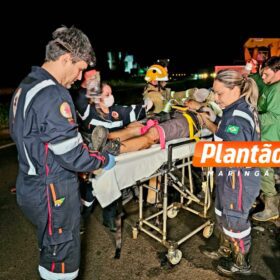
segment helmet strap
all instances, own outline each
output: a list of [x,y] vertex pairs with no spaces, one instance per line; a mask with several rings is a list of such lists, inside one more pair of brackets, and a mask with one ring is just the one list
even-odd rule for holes
[[162,83],[163,85],[162,81],[158,81],[158,88],[164,90],[166,86],[165,84],[163,87]]

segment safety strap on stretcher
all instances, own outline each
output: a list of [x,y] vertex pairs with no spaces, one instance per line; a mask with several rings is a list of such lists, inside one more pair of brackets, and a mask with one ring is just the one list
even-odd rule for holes
[[171,107],[181,112],[186,119],[188,123],[189,127],[189,138],[191,139],[195,139],[195,141],[199,141],[199,137],[195,136],[194,133],[194,127],[197,131],[198,129],[192,117],[187,113],[188,109],[188,108],[177,106],[173,106]]
[[165,149],[165,136],[163,131],[161,127],[158,124],[160,123],[156,120],[154,120],[150,119],[149,121],[148,119],[146,126],[142,127],[140,131],[141,135],[145,134],[151,127],[155,127],[157,129],[159,136],[160,143],[161,149]]
[[165,140],[165,136],[163,131],[161,127],[159,125],[155,125],[156,130],[157,129],[159,136],[160,143],[161,149],[165,149],[165,144],[166,144]]
[[194,126],[197,130],[197,128],[191,116],[185,112],[184,114],[183,112],[183,116],[187,119],[189,127],[189,138],[191,139],[195,139],[195,141],[199,141],[199,138],[198,137],[194,135]]

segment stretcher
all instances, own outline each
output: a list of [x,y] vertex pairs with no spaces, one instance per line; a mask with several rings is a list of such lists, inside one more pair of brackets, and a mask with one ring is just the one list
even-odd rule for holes
[[[183,238],[175,242],[168,240],[167,222],[168,218],[175,218],[179,210],[182,209],[206,219],[208,210],[211,204],[211,193],[213,186],[213,181],[212,172],[207,172],[206,179],[201,186],[205,194],[203,201],[194,195],[194,190],[192,174],[192,154],[193,156],[196,141],[193,139],[174,139],[166,143],[166,147],[163,151],[158,144],[148,149],[120,155],[116,159],[116,165],[111,169],[93,178],[92,182],[94,193],[102,207],[105,207],[121,196],[121,190],[128,187],[135,185],[139,186],[139,217],[138,226],[132,229],[134,238],[137,238],[138,232],[141,231],[163,244],[168,250],[167,257],[172,264],[177,264],[181,260],[182,254],[178,246],[197,233],[202,230],[205,237],[210,237],[213,231],[213,222],[209,219],[196,229],[189,233]],[[163,187],[161,190],[163,199],[162,202],[162,208],[156,213],[148,217],[144,217],[143,204],[143,189],[145,188],[160,192],[156,187],[151,187],[147,182],[152,178],[158,178],[159,176]],[[180,194],[180,201],[168,204],[168,193],[171,187]],[[162,224],[158,226],[152,222],[160,217],[162,218]],[[182,175],[178,177],[178,171]],[[187,183],[185,178],[188,178]],[[194,208],[191,206],[196,205]]]
[[[154,174],[167,160],[167,149],[163,150],[161,149],[159,144],[156,144],[148,149],[119,155],[116,159],[116,165],[111,169],[105,172],[104,172],[92,179],[94,194],[103,208],[107,206],[120,197],[122,189],[135,185],[139,181],[146,180]],[[179,159],[183,157],[184,153],[188,155],[193,153],[195,143],[181,147],[180,152],[177,148],[175,158]],[[186,139],[177,140],[171,141],[166,145],[183,141]]]

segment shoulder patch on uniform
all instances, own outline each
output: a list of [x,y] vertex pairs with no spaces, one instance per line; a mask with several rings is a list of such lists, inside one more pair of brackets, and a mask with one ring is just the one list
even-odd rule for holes
[[71,109],[69,104],[67,102],[63,102],[60,106],[60,112],[62,116],[68,119],[70,119],[71,118],[72,120],[72,114]]
[[113,110],[111,114],[114,120],[115,119],[119,119],[119,116],[118,112],[114,111]]
[[233,125],[228,125],[226,128],[226,132],[233,134],[236,134],[234,135],[238,134],[240,127]]

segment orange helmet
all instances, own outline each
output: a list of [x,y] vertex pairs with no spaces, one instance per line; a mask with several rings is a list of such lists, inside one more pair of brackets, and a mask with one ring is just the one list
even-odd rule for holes
[[147,82],[158,81],[168,81],[168,74],[167,69],[160,65],[156,64],[150,66],[147,71],[146,74],[145,79]]

